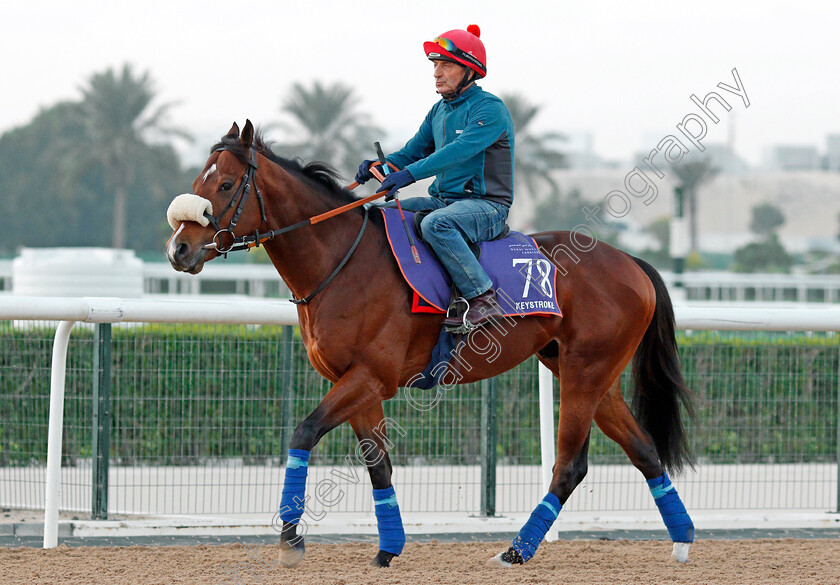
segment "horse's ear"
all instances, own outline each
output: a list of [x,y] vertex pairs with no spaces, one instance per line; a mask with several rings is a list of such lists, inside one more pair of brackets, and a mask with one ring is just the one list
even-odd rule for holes
[[238,126],[235,121],[225,137],[230,137],[235,138],[239,137],[240,131]]
[[245,149],[250,149],[253,142],[254,134],[254,128],[250,120],[246,118],[246,122],[244,127],[240,138],[241,144]]

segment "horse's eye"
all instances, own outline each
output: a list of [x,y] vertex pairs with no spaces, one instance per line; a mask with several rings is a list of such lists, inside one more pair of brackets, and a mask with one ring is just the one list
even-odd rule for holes
[[232,189],[233,185],[232,181],[227,181],[220,185],[219,190],[222,191],[228,191]]

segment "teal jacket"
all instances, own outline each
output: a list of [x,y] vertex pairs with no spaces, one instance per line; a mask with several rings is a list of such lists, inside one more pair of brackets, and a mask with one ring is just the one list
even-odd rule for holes
[[410,139],[402,149],[389,155],[387,160],[402,169],[407,169],[416,180],[437,176],[428,191],[431,196],[445,199],[482,198],[509,206],[513,203],[514,159],[514,131],[511,116],[502,100],[473,84],[457,98],[450,101],[442,99],[431,108],[415,136]]

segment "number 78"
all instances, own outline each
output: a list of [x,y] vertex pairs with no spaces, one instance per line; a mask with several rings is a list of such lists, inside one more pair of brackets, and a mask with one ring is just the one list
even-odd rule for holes
[[[545,259],[513,259],[513,266],[523,265],[527,265],[527,271],[525,274],[525,284],[522,296],[524,298],[528,296],[532,280],[533,266],[536,265],[541,279],[539,283],[539,287],[544,295],[548,297],[552,297],[552,288],[550,280],[551,268],[549,261]],[[519,270],[521,274],[526,271],[526,267]]]

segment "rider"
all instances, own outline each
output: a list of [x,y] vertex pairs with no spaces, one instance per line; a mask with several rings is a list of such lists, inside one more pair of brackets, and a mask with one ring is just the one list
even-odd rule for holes
[[[425,54],[433,62],[436,91],[443,98],[432,107],[414,137],[401,149],[387,156],[386,160],[401,169],[387,176],[379,191],[388,191],[385,201],[393,200],[397,190],[427,177],[437,176],[428,190],[430,197],[411,198],[402,202],[402,208],[411,211],[431,211],[421,222],[421,233],[450,275],[459,292],[468,302],[469,308],[463,319],[471,326],[485,325],[492,318],[502,315],[490,279],[467,244],[494,239],[503,231],[513,197],[514,129],[510,113],[502,100],[480,88],[475,82],[486,75],[486,56],[478,25],[469,25],[466,30],[451,30],[424,44]],[[371,178],[370,165],[379,165],[378,161],[365,160],[361,165],[355,179],[362,184]],[[462,326],[462,319],[447,318],[445,326]]]

